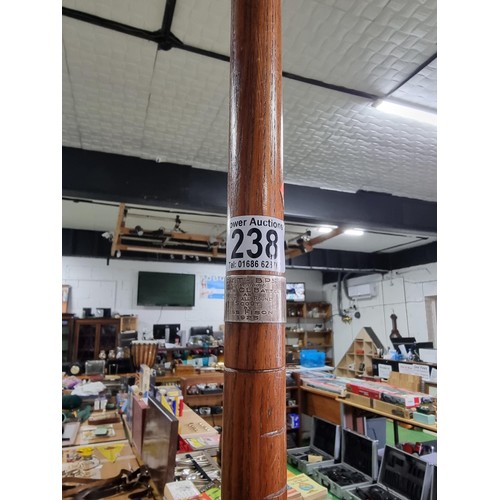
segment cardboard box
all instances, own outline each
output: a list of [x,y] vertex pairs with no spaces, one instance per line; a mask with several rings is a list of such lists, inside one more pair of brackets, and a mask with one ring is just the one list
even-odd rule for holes
[[411,419],[413,411],[409,409],[396,405],[389,403],[383,401],[375,400],[373,402],[373,409],[376,409],[388,414],[392,415],[396,415],[407,419]]
[[287,484],[301,494],[301,498],[305,500],[327,500],[328,496],[328,491],[326,487],[320,485],[311,478],[305,474],[302,473],[290,479],[289,479]]
[[165,484],[164,491],[163,493],[166,500],[185,500],[196,496],[200,494],[200,492],[195,486],[193,482],[189,480],[182,481],[176,481],[169,483]]
[[375,400],[379,400],[396,405],[408,408],[415,407],[422,403],[433,402],[434,398],[430,395],[394,386],[386,383],[361,380],[351,380],[346,385],[349,392],[369,397]]
[[188,437],[184,438],[184,440],[191,450],[195,451],[213,449],[213,448],[218,449],[220,444],[220,435],[207,434],[193,437]]
[[367,408],[373,408],[373,399],[370,398],[365,396],[354,393],[348,393],[346,397],[350,402],[363,406]]
[[302,496],[299,491],[287,484],[287,500],[301,500],[302,498]]
[[429,414],[429,415],[417,412],[416,410],[414,413],[413,411],[413,418],[415,421],[429,425],[435,425],[436,422],[435,415]]

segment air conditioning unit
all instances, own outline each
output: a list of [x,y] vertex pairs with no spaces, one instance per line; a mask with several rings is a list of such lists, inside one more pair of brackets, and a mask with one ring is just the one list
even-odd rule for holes
[[368,283],[370,284],[362,284],[358,285],[348,286],[348,295],[353,299],[368,299],[374,297],[376,294],[376,289],[374,284]]

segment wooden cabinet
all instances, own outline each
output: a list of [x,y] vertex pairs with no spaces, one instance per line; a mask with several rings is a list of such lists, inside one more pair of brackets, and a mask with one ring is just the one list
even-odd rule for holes
[[333,333],[331,328],[332,312],[332,307],[330,303],[324,302],[307,302],[303,303],[287,302],[287,320],[286,333],[287,363],[292,364],[298,364],[300,361],[300,351],[303,349],[314,349],[324,351],[326,355],[326,364],[333,364]]
[[137,332],[137,328],[138,320],[137,316],[133,315],[122,315],[124,316],[120,316],[120,333],[128,333]]
[[223,392],[224,372],[208,372],[182,377],[180,385],[185,404],[195,411],[199,411],[200,407],[210,407],[210,415],[199,414],[211,425],[222,427],[223,419]]
[[62,316],[62,363],[66,362],[71,361],[73,340],[73,333],[74,315],[72,314],[63,313]]
[[118,344],[120,327],[120,319],[111,318],[107,319],[103,318],[91,318],[81,319],[77,318],[74,322],[73,360],[82,362],[90,360],[98,359],[99,352],[103,350],[108,354],[109,350],[115,350]]

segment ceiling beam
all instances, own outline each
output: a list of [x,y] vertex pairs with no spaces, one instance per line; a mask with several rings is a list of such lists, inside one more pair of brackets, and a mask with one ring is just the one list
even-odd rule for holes
[[[227,215],[227,176],[225,172],[197,169],[187,165],[163,163],[132,157],[68,147],[62,147],[62,196],[72,198],[105,201],[198,212]],[[285,222],[307,224],[336,224],[345,227],[360,227],[366,230],[383,231],[434,237],[437,233],[437,203],[394,196],[387,194],[361,191],[356,193],[348,193],[295,185],[285,184]]]

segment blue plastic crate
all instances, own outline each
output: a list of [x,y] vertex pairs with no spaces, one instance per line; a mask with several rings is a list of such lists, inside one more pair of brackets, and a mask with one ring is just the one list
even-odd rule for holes
[[321,367],[325,366],[325,361],[326,357],[325,353],[315,350],[302,350],[300,354],[300,365],[306,367],[310,368],[315,367]]

